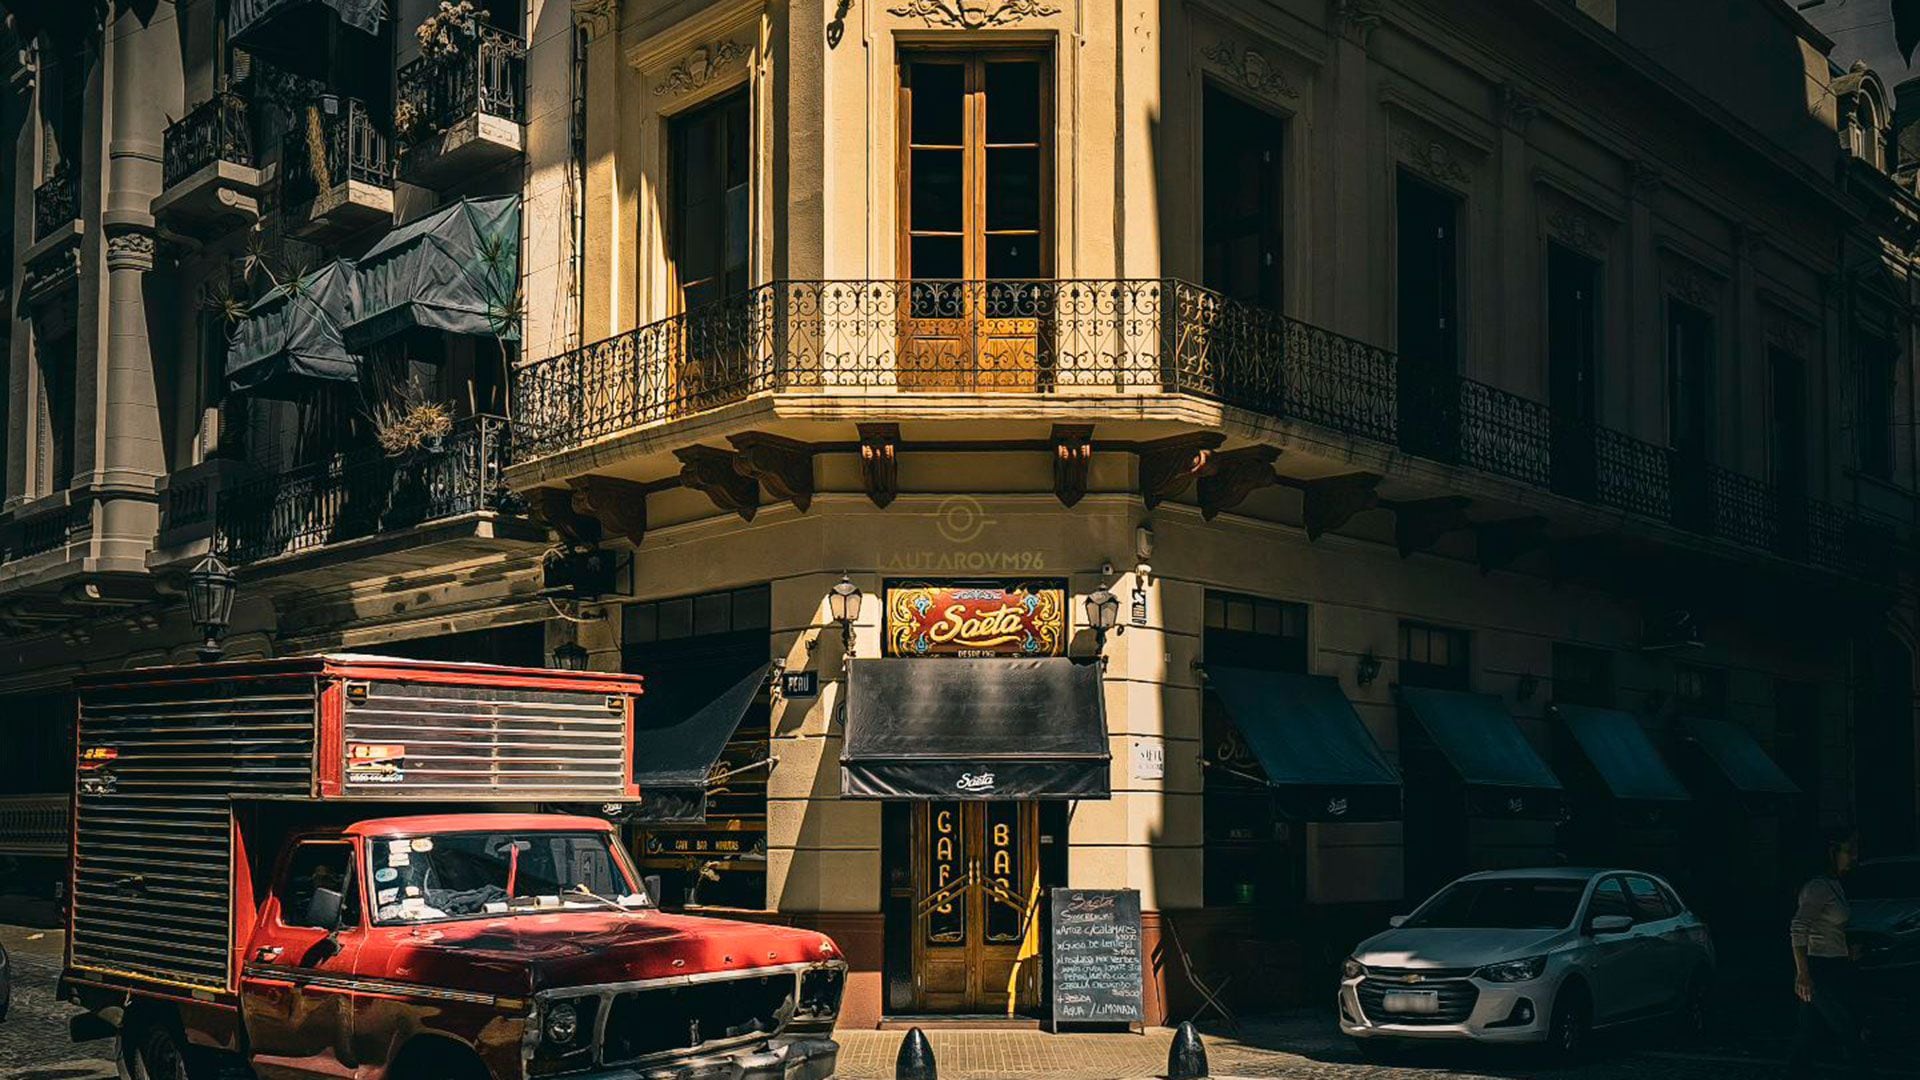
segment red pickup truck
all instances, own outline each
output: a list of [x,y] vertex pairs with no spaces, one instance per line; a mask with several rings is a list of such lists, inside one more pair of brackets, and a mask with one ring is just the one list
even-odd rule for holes
[[847,969],[834,942],[815,931],[667,914],[657,910],[607,819],[540,808],[633,802],[629,748],[637,681],[626,677],[336,656],[127,672],[81,685],[72,900],[63,995],[87,1009],[73,1024],[76,1039],[117,1032],[123,1073],[138,1080],[201,1080],[245,1068],[263,1079],[327,1077],[408,1080],[509,1080],[547,1076],[602,1080],[823,1080],[834,1073],[838,1046],[830,1038]]

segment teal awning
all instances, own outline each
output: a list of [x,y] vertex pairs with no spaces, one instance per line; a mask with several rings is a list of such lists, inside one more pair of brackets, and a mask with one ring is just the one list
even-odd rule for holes
[[1686,734],[1739,792],[1754,795],[1799,795],[1801,791],[1745,729],[1728,721],[1698,717],[1684,717],[1680,722]]
[[248,307],[229,344],[225,368],[229,389],[265,398],[292,398],[314,382],[350,382],[358,378],[359,362],[343,345],[342,332],[354,309],[354,270],[352,262],[336,260],[302,277],[274,289]]
[[1559,790],[1562,784],[1518,728],[1500,699],[1491,695],[1402,687],[1399,695],[1463,782],[1471,786],[1503,787]]
[[1620,710],[1572,705],[1555,705],[1554,710],[1613,798],[1625,801],[1686,801],[1692,798],[1658,752],[1639,722],[1629,713]]
[[358,314],[343,336],[348,347],[360,352],[416,327],[507,340],[518,340],[517,286],[521,204],[517,195],[482,199],[464,199],[393,231],[357,260]]
[[1400,816],[1400,780],[1333,677],[1209,665],[1206,669],[1206,685],[1217,697],[1290,816],[1311,821],[1390,820]]

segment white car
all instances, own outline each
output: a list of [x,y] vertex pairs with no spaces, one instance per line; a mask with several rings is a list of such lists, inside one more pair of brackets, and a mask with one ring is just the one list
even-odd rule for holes
[[1714,957],[1708,930],[1665,881],[1651,874],[1627,870],[1552,868],[1475,873],[1450,883],[1410,914],[1391,919],[1392,928],[1361,943],[1345,963],[1337,1001],[1340,1028],[1366,1051],[1396,1040],[1444,1039],[1545,1045],[1568,1057],[1581,1052],[1592,1029],[1670,1013],[1697,1027],[1710,988]]

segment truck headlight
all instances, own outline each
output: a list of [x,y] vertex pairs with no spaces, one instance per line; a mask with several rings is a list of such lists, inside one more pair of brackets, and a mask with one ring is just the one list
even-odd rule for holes
[[563,1046],[572,1043],[579,1036],[581,1029],[578,1012],[572,1005],[564,1002],[555,1005],[547,1011],[544,1027],[544,1033],[548,1041]]
[[1349,957],[1343,962],[1342,973],[1342,979],[1351,979],[1363,977],[1366,973],[1366,967],[1353,957]]
[[1475,974],[1487,981],[1501,983],[1514,983],[1530,981],[1538,978],[1543,974],[1548,958],[1545,955],[1484,966]]

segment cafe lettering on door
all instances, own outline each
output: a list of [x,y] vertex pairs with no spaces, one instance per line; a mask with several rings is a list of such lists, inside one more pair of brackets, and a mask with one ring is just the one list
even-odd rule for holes
[[1064,657],[1067,643],[1066,589],[1063,581],[888,582],[886,586],[886,652],[896,657]]

